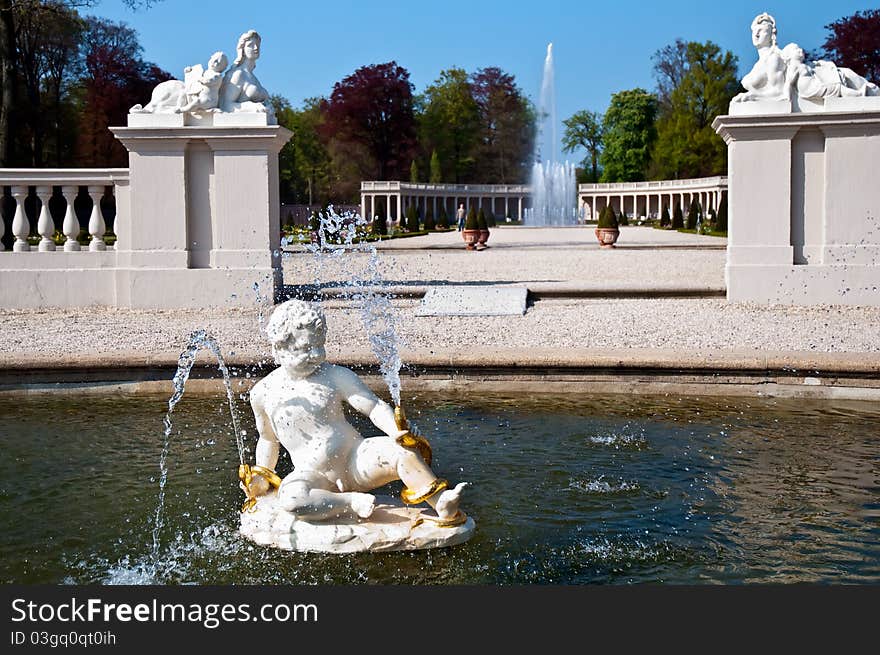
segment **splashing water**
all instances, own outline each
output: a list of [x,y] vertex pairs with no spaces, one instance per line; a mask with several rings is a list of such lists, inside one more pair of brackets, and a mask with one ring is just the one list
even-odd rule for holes
[[219,368],[223,377],[232,424],[241,463],[245,462],[247,451],[239,425],[238,415],[235,406],[230,374],[217,341],[203,330],[191,332],[186,349],[179,356],[177,369],[172,382],[174,391],[168,402],[168,410],[164,419],[164,441],[159,463],[160,472],[158,500],[152,536],[152,546],[151,557],[153,572],[157,571],[160,550],[160,536],[164,521],[165,488],[167,483],[168,471],[167,459],[170,447],[170,439],[173,427],[172,416],[175,406],[180,402],[198,352],[203,348],[209,349],[217,359]]
[[542,83],[538,111],[538,130],[535,142],[534,161],[531,173],[531,207],[524,212],[524,224],[532,226],[552,226],[573,225],[577,223],[577,191],[575,166],[567,161],[561,163],[557,154],[557,117],[552,42],[548,47],[544,65]]
[[316,257],[315,287],[319,290],[326,264],[332,260],[338,260],[348,253],[359,253],[367,256],[367,264],[358,270],[353,259],[348,269],[347,278],[344,282],[343,296],[356,302],[373,352],[379,364],[380,371],[395,405],[400,405],[400,370],[402,366],[397,329],[398,318],[391,301],[393,297],[387,290],[387,283],[382,271],[382,263],[376,246],[363,238],[370,223],[358,214],[347,212],[340,215],[334,212],[331,205],[326,213],[319,214],[316,240],[305,247]]

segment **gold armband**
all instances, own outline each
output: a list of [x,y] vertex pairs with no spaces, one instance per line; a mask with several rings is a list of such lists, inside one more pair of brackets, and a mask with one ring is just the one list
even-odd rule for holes
[[427,490],[419,493],[405,487],[401,492],[401,498],[404,503],[412,505],[418,504],[425,501],[435,495],[435,494],[444,490],[448,487],[448,481],[441,478],[436,478],[429,486]]
[[253,494],[250,488],[254,475],[258,475],[264,478],[272,488],[278,489],[282,481],[280,477],[271,469],[257,465],[241,464],[238,469],[238,475],[239,479],[243,485],[247,498],[241,509],[241,513],[251,510],[256,506],[257,500],[257,496]]
[[409,431],[409,425],[401,406],[397,406],[394,411],[395,421],[398,430],[407,430],[407,433],[400,436],[396,439],[397,443],[404,447],[417,449],[426,464],[430,467],[432,462],[432,450],[428,441],[423,437],[416,435]]

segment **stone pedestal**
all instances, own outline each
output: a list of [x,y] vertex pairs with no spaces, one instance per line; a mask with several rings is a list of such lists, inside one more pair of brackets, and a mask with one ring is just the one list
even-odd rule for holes
[[801,305],[828,304],[880,305],[880,144],[880,111],[826,112],[818,113],[773,113],[720,116],[712,124],[728,145],[728,244],[726,273],[728,300]]
[[110,128],[129,151],[129,189],[116,200],[124,205],[120,214],[128,217],[128,224],[120,231],[117,243],[116,306],[139,308],[186,308],[236,306],[253,306],[259,299],[273,303],[281,284],[278,153],[293,133],[277,125],[239,124],[183,125],[183,117],[171,115],[180,125],[168,125],[164,115],[134,115],[129,127]]
[[413,550],[451,546],[465,542],[473,536],[476,522],[470,517],[462,524],[449,527],[440,526],[433,520],[437,516],[429,506],[405,506],[399,499],[378,495],[374,514],[369,519],[338,519],[334,521],[310,522],[295,519],[291,514],[277,507],[277,498],[275,492],[259,497],[255,509],[241,514],[240,533],[258,544],[274,546],[284,550],[333,553],[374,552],[401,550]]

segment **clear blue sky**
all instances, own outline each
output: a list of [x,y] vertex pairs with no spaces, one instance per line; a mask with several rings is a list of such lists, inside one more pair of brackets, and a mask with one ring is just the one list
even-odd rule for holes
[[[582,108],[604,112],[612,92],[637,87],[654,89],[651,57],[657,50],[679,38],[698,41],[711,40],[737,55],[742,76],[756,59],[748,28],[754,16],[766,10],[776,18],[781,46],[794,40],[807,50],[817,49],[826,38],[825,24],[876,4],[840,0],[710,1],[688,2],[675,0],[645,1],[532,0],[528,2],[485,0],[442,0],[435,2],[377,0],[284,2],[216,0],[212,2],[165,0],[132,13],[120,0],[103,0],[85,12],[129,24],[137,30],[146,58],[181,79],[184,66],[205,62],[214,50],[223,50],[232,60],[238,36],[251,27],[262,35],[262,54],[255,71],[264,87],[287,98],[298,107],[306,97],[327,96],[335,83],[361,66],[395,60],[409,71],[416,91],[421,92],[438,77],[441,70],[455,65],[469,71],[495,65],[514,75],[521,90],[537,104],[547,43],[553,42],[558,116],[560,121]],[[571,157],[579,160],[585,153],[574,153]]]

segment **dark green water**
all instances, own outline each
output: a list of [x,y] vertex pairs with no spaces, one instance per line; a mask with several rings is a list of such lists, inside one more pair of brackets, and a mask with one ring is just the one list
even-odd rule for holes
[[[433,443],[436,472],[452,481],[470,481],[463,507],[478,525],[474,538],[462,546],[428,551],[337,556],[284,552],[251,544],[238,536],[237,454],[223,395],[186,396],[175,410],[164,525],[158,562],[150,559],[166,398],[155,396],[66,396],[0,397],[0,583],[328,584],[620,584],[631,583],[714,584],[819,582],[873,584],[880,582],[880,408],[875,404],[743,399],[730,400],[618,395],[599,400],[569,396],[536,398],[470,395],[477,403],[435,393],[404,399],[410,418]],[[249,444],[255,443],[252,417],[243,402],[241,410]],[[364,421],[356,421],[364,433],[375,434]]]

